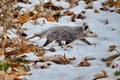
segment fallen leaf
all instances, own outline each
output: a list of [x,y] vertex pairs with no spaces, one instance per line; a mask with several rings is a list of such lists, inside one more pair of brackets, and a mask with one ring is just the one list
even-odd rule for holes
[[70,7],[74,7],[74,6],[78,5],[78,1],[80,0],[64,0],[70,4]]
[[120,7],[120,0],[117,0],[114,5],[116,9],[117,8]]
[[[42,48],[42,47],[39,47],[38,45],[28,44],[26,42],[21,43],[21,46],[19,48],[16,48],[17,46],[15,46],[15,43],[13,47],[15,47],[15,49],[11,51],[9,51],[5,53],[6,58],[11,58],[12,55],[17,56],[21,55],[21,54],[24,54],[29,52],[34,52],[36,55],[41,56],[45,53],[45,49]],[[23,46],[21,47],[21,46]]]
[[54,17],[50,16],[46,17],[47,20],[51,22],[55,22],[56,21]]
[[51,0],[47,2],[43,5],[44,9],[50,9],[55,11],[59,11],[63,9],[60,5],[59,7],[54,5]]
[[120,70],[116,70],[114,73],[114,75],[119,76],[120,74]]
[[28,75],[32,75],[32,73],[29,73],[25,71],[20,71],[13,73],[17,76],[23,76]]
[[56,63],[59,64],[68,64],[72,63],[72,61],[76,59],[75,57],[71,58],[67,58],[65,54],[63,56],[61,55],[57,55],[49,56],[45,56],[41,57],[40,61],[43,62],[51,61]]
[[45,49],[41,47],[37,46],[35,46],[35,51],[33,48],[33,50],[37,56],[41,56],[45,54]]
[[103,7],[101,8],[100,9],[100,10],[105,11],[109,11],[109,8],[107,7]]
[[64,54],[63,58],[64,56],[64,60],[68,59],[66,58],[66,54]]
[[87,9],[93,9],[93,5],[90,3],[91,4],[86,4],[88,5],[84,8]]
[[95,74],[94,76],[94,80],[104,78],[108,77],[107,72],[103,70],[102,73]]
[[71,17],[71,21],[74,22],[75,22],[76,16],[77,15],[72,15]]
[[109,48],[109,52],[111,52],[115,50],[116,46],[117,45],[110,45]]
[[91,3],[91,0],[84,0],[86,4],[87,4]]
[[41,51],[34,53],[38,56],[40,56],[44,55],[45,52],[44,51]]
[[120,56],[120,53],[116,54],[113,54],[115,55],[109,56],[106,60],[106,64],[108,67],[112,64],[113,60]]
[[72,12],[68,10],[63,13],[65,15],[72,16],[70,15],[75,15],[74,12]]
[[41,13],[34,12],[30,12],[31,19],[34,20],[42,17]]
[[56,51],[55,48],[50,47],[52,48],[46,50],[48,51],[55,52]]
[[13,14],[14,18],[17,18],[19,13],[18,12],[14,12]]
[[84,60],[86,61],[91,60],[95,60],[97,58],[91,57],[85,57]]
[[81,66],[86,67],[90,66],[90,63],[87,61],[81,61],[78,66]]
[[94,13],[98,13],[100,12],[96,9],[95,8]]
[[71,45],[67,45],[66,48],[73,48],[73,46]]
[[28,12],[24,13],[24,14],[19,16],[17,19],[20,24],[24,24],[25,22],[30,20],[30,16],[29,12]]
[[119,10],[118,8],[117,13],[120,14],[120,9]]
[[7,74],[3,71],[0,71],[0,80],[15,80],[15,79],[19,80],[21,79],[17,76],[13,74]]

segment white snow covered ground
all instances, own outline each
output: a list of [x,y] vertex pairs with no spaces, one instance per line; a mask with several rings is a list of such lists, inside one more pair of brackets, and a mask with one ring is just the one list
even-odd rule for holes
[[[98,0],[93,2],[94,9],[85,9],[85,8],[86,5],[84,1],[79,1],[78,7],[77,5],[69,10],[72,11],[77,14],[81,12],[81,11],[85,11],[86,13],[85,12],[86,19],[83,20],[77,19],[76,22],[71,22],[69,19],[69,17],[65,16],[60,19],[59,22],[50,22],[46,21],[45,24],[43,24],[41,23],[42,19],[38,19],[39,24],[35,25],[28,21],[23,26],[23,28],[27,28],[27,31],[24,32],[28,34],[28,37],[32,36],[34,33],[38,33],[42,31],[51,27],[58,26],[72,26],[72,27],[80,25],[80,23],[85,21],[86,22],[89,24],[91,30],[97,34],[99,36],[96,38],[86,38],[90,43],[94,43],[97,45],[88,45],[80,41],[76,41],[69,44],[74,48],[65,48],[67,47],[61,48],[57,43],[53,42],[45,47],[46,49],[52,47],[56,49],[56,51],[54,52],[46,51],[46,52],[44,56],[58,55],[57,54],[63,55],[66,54],[67,58],[74,57],[77,59],[71,64],[64,65],[62,64],[56,64],[52,62],[51,61],[51,65],[48,68],[44,69],[35,69],[31,67],[31,71],[32,75],[30,76],[22,76],[28,79],[26,80],[93,80],[95,74],[100,73],[104,70],[107,72],[108,76],[109,77],[98,79],[101,80],[117,80],[117,78],[120,78],[120,76],[115,76],[114,73],[115,71],[120,69],[120,57],[112,62],[118,65],[116,68],[106,67],[105,62],[103,62],[102,63],[101,58],[105,58],[109,57],[109,56],[117,53],[116,51],[110,52],[108,50],[109,46],[112,45],[116,45],[118,50],[120,51],[120,14],[119,14],[115,12],[103,11],[102,11],[98,9],[102,7],[101,2],[106,1],[104,0]],[[90,66],[86,67],[77,67],[77,65],[86,57],[93,57],[97,59],[93,60],[89,60],[90,64]],[[32,40],[37,42],[34,44],[37,44],[41,46],[43,45],[46,39],[45,38],[41,39],[40,39],[36,37]],[[33,4],[28,6],[29,7],[38,3],[39,3],[39,0],[28,0]],[[64,3],[65,5],[65,9],[68,5],[69,8],[69,5],[65,3],[63,2],[60,3],[62,4],[64,8]],[[29,57],[30,57],[38,59],[37,57],[32,57],[34,56],[31,52],[31,57],[29,52]],[[95,8],[96,9],[100,12],[98,13],[94,13]],[[108,20],[108,24],[103,23],[107,20]],[[55,0],[52,1],[55,2]]]
[[[87,12],[85,13],[86,19],[84,21],[88,23],[92,31],[96,33],[99,36],[96,38],[87,38],[88,41],[92,43],[96,43],[96,45],[87,45],[79,41],[76,41],[70,44],[71,46],[72,44],[73,48],[64,50],[64,49],[60,47],[54,42],[53,42],[46,47],[44,48],[54,47],[56,50],[56,52],[46,52],[45,55],[47,56],[59,54],[64,55],[64,53],[65,53],[67,57],[76,57],[76,61],[72,63],[74,64],[63,65],[52,63],[52,64],[49,68],[45,69],[31,69],[32,75],[30,76],[25,77],[29,80],[93,80],[95,74],[100,73],[101,73],[102,70],[105,70],[107,72],[108,76],[107,78],[98,79],[101,80],[115,80],[119,77],[120,79],[120,76],[116,77],[114,74],[115,70],[120,69],[120,60],[115,62],[119,64],[118,65],[115,69],[108,67],[106,67],[105,63],[101,61],[101,58],[106,58],[110,56],[111,55],[116,53],[115,51],[111,52],[108,51],[108,47],[111,45],[116,45],[118,50],[120,50],[120,14],[113,12],[101,11],[98,9],[102,7],[100,3],[103,1],[99,0],[93,3],[94,8],[100,11],[98,12],[100,13],[94,13],[94,9],[87,9],[85,10],[84,7],[86,5],[83,1],[79,1],[79,5],[69,10],[72,11],[75,13],[79,13],[83,10],[84,10]],[[46,22],[46,24],[40,25],[33,25],[29,22],[24,24],[23,27],[28,27],[28,31],[26,32],[30,35],[33,35],[33,33],[41,32],[42,30],[47,29],[50,27],[58,26],[62,25],[73,26],[78,25],[81,21],[82,20],[76,20],[76,22],[71,22],[69,21],[69,17],[62,17],[59,23],[55,22]],[[93,57],[97,59],[95,60],[91,60],[90,63],[91,65],[88,67],[77,67],[77,65],[86,57]],[[37,43],[38,45],[39,43],[41,47],[44,44],[45,40],[45,39],[41,40],[38,40]],[[109,23],[107,24],[104,23],[105,20],[107,20],[107,18]],[[31,1],[32,3],[32,0]],[[112,30],[113,29],[115,30]]]

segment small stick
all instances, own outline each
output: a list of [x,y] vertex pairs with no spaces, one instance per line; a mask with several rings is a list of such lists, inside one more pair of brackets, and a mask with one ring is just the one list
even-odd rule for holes
[[37,37],[37,35],[35,33],[34,35],[26,39],[26,41],[27,41],[33,38]]

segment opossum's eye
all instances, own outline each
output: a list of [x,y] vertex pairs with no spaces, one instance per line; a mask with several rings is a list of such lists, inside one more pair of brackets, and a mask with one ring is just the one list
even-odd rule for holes
[[86,30],[90,27],[88,26],[86,26],[85,25],[84,30]]
[[86,23],[83,23],[83,25],[86,25]]
[[92,32],[90,31],[90,33],[94,33]]

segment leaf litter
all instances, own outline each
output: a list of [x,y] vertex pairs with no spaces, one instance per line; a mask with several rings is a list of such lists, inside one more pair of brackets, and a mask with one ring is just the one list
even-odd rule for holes
[[[57,53],[57,49],[56,48],[52,48],[46,49],[42,47],[38,46],[40,45],[31,44],[28,42],[27,42],[26,38],[22,41],[21,42],[19,38],[14,38],[12,39],[8,37],[6,40],[5,45],[6,50],[5,51],[5,57],[6,61],[4,62],[0,62],[0,70],[2,70],[0,75],[1,79],[6,80],[4,79],[13,80],[20,80],[19,76],[24,75],[24,76],[29,75],[29,76],[33,74],[28,72],[32,70],[30,70],[30,68],[29,63],[33,63],[32,67],[39,69],[47,69],[52,64],[47,64],[44,62],[53,62],[60,65],[66,64],[70,65],[71,64],[75,65],[75,61],[79,58],[77,56],[68,58],[69,50],[71,50],[75,48],[75,46],[74,45],[70,45],[66,46],[66,51],[68,51],[66,54],[61,52],[62,53],[59,53],[64,55],[60,55],[44,56],[47,52],[50,52]],[[71,16],[71,22],[75,22],[76,20],[77,19],[84,20],[89,17],[85,14],[87,14],[87,9],[94,9],[93,13],[94,12],[96,14],[101,14],[101,11],[99,10],[107,11],[111,11],[111,9],[106,7],[100,8],[100,10],[96,9],[93,8],[95,7],[91,4],[95,1],[89,0],[84,0],[83,2],[87,3],[86,4],[85,10],[82,11],[77,14],[73,11],[67,10],[64,11],[64,7],[59,6],[55,6],[52,1],[53,0],[51,0],[46,3],[42,4],[41,4],[42,2],[39,4],[32,6],[34,9],[31,11],[27,11],[22,14],[18,13],[17,12],[13,14],[15,19],[13,20],[12,24],[16,26],[19,22],[20,25],[23,25],[28,22],[36,20],[40,18],[44,18],[49,22],[51,22],[56,23],[60,18],[61,17],[65,15],[67,16]],[[103,59],[109,63],[106,65],[111,65],[115,59],[119,57],[120,52],[116,49],[117,45],[110,45],[108,49],[108,53],[112,52],[116,50],[117,52],[118,53],[111,56],[111,55],[107,58],[105,59]],[[94,56],[95,57],[87,57],[85,56],[84,60],[78,61],[80,62],[79,64],[77,63],[80,67],[90,67],[93,65],[91,64],[90,64],[89,60],[93,60],[94,61],[98,59]],[[27,55],[26,57],[22,54],[25,54],[32,52],[41,59],[37,60],[26,60]],[[93,79],[98,79],[110,77],[109,76],[107,72],[108,71],[102,70],[102,73],[95,74],[94,76],[95,78]],[[112,0],[115,4],[110,3],[112,2],[107,1],[103,2],[102,5],[112,7],[110,6],[115,6],[115,8],[118,8],[120,4],[119,5],[120,0],[116,1],[116,2]],[[75,6],[79,6],[79,3],[83,1],[73,0],[66,0],[70,5],[71,7],[69,8],[74,8]],[[27,5],[28,3],[31,4],[33,4],[28,1],[22,1],[16,0],[19,2],[21,2]],[[110,24],[108,19],[105,19],[105,22],[102,22],[108,25]],[[117,71],[112,74],[119,75],[119,71]],[[38,65],[37,63],[43,63],[42,65]],[[61,11],[65,12],[62,15]],[[70,2],[72,1],[76,1],[74,3]],[[118,11],[117,9],[116,13],[120,13]],[[2,57],[2,54],[0,50],[0,54]],[[46,21],[42,21],[44,22],[45,25],[46,23]],[[45,10],[42,9],[42,5],[43,7]],[[2,48],[2,44],[0,44],[0,45]],[[82,53],[82,55],[80,54],[82,56],[84,55]],[[24,36],[27,37],[27,36],[28,35]],[[19,55],[23,55],[23,56],[21,56]],[[6,77],[7,75],[8,77],[8,78]],[[9,48],[10,50],[7,49]],[[29,0],[31,1],[33,0]],[[37,23],[36,21],[35,23]],[[74,53],[73,51],[72,53]],[[3,70],[4,68],[4,72]],[[43,1],[44,3],[44,0]],[[48,15],[49,14],[51,15]],[[119,67],[119,64],[118,65]]]

